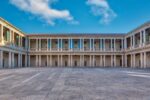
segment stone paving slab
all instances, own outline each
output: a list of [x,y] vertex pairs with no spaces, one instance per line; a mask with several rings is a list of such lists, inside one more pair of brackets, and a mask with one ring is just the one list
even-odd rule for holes
[[137,69],[117,68],[24,68],[20,69],[6,69],[0,70],[0,100],[150,100],[150,69]]

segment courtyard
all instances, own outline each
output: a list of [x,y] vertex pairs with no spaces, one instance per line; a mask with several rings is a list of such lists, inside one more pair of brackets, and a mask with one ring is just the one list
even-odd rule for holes
[[1,69],[0,72],[0,100],[150,100],[150,69],[146,69],[116,68],[22,68],[18,69]]

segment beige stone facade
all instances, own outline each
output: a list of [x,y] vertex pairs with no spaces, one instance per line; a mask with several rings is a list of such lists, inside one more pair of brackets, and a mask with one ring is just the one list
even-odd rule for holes
[[144,24],[130,32],[126,34],[91,34],[53,34],[25,34],[21,31],[0,17],[0,67],[3,68],[29,67],[121,67],[142,68],[146,68],[150,67],[150,61],[149,63],[150,57],[150,22]]

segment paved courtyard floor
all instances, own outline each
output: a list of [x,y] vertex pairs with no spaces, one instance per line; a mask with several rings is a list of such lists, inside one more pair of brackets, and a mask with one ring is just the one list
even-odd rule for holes
[[0,70],[0,100],[150,100],[150,69],[136,69],[116,68],[23,68],[19,69],[4,69]]

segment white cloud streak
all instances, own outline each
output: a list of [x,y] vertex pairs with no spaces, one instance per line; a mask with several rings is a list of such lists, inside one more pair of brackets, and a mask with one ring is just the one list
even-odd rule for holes
[[22,10],[29,13],[33,15],[35,15],[45,20],[48,24],[53,25],[55,25],[55,20],[62,19],[60,20],[64,20],[70,23],[72,23],[76,22],[68,10],[58,10],[51,7],[51,4],[55,3],[58,0],[10,0],[10,3],[15,6],[21,10]]
[[105,24],[109,24],[113,19],[117,17],[117,15],[110,7],[107,1],[108,0],[88,0],[86,3],[86,4],[91,6],[92,13],[96,16],[100,16],[101,17],[100,22],[101,23]]

